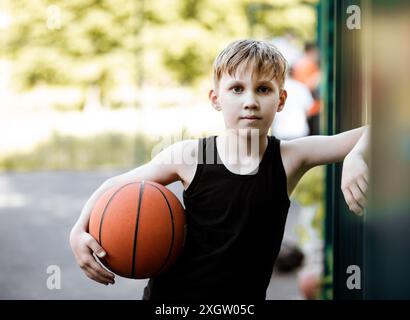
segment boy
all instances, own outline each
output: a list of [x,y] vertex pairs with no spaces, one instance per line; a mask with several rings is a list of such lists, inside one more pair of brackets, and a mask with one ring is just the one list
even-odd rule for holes
[[[188,228],[183,252],[176,263],[166,273],[151,279],[144,291],[144,299],[159,300],[189,300],[200,301],[213,299],[252,300],[264,300],[274,263],[280,248],[287,214],[290,205],[289,196],[304,173],[314,166],[344,161],[342,188],[350,209],[359,214],[366,204],[364,194],[367,187],[367,167],[364,161],[367,134],[362,136],[366,128],[360,128],[332,136],[312,136],[283,142],[267,134],[276,113],[284,109],[287,93],[283,88],[287,67],[286,61],[273,45],[265,41],[241,40],[232,43],[219,54],[214,63],[214,87],[208,94],[213,107],[218,111],[222,111],[226,129],[223,135],[196,140],[187,140],[176,143],[163,150],[148,163],[123,174],[108,179],[88,200],[70,235],[70,243],[77,261],[88,277],[106,285],[114,283],[114,275],[101,267],[92,254],[103,257],[106,253],[87,232],[90,212],[97,198],[114,184],[138,180],[150,180],[166,185],[180,179],[185,190],[183,194]],[[183,164],[174,161],[183,156]],[[236,156],[240,161],[229,161]],[[238,146],[233,152],[231,145]]]

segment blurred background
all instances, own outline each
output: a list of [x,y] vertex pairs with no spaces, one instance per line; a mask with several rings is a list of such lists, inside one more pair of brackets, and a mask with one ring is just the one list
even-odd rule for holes
[[[140,299],[145,282],[120,279],[114,287],[105,288],[87,279],[75,262],[68,244],[69,232],[86,201],[105,179],[129,170],[150,160],[155,146],[167,139],[167,143],[219,133],[224,129],[222,116],[213,110],[208,100],[208,92],[212,84],[212,63],[216,56],[228,43],[237,39],[251,37],[274,41],[292,64],[303,58],[305,43],[315,41],[317,32],[317,1],[263,1],[165,0],[145,1],[141,0],[7,1],[2,0],[0,10],[1,47],[0,166],[0,250],[0,299],[121,298]],[[281,269],[288,271],[273,282],[268,298],[300,299],[295,268],[300,265],[301,253],[291,248]],[[61,267],[62,290],[48,290],[46,286],[48,265]],[[287,235],[293,245],[297,244],[296,224],[300,207],[294,202]],[[181,198],[182,186],[178,183],[169,187]],[[307,90],[305,107],[312,102]],[[302,136],[307,133],[302,120]]]
[[[402,106],[408,95],[408,76],[400,66],[409,66],[405,54],[392,58],[386,58],[397,47],[409,51],[400,35],[408,34],[406,2],[369,1],[269,0],[63,0],[0,0],[0,299],[140,299],[146,280],[117,279],[116,286],[105,287],[86,278],[76,263],[68,243],[69,233],[87,199],[108,178],[127,171],[151,160],[157,144],[221,133],[224,128],[222,116],[213,110],[208,100],[214,58],[229,42],[242,38],[252,38],[270,40],[283,52],[291,67],[286,86],[289,96],[286,108],[274,121],[272,134],[284,140],[315,134],[333,134],[367,124],[380,118],[372,116],[374,86],[372,53],[379,52],[377,67],[387,63],[396,69],[377,68],[377,85],[388,89],[384,73],[393,70],[403,85],[388,93],[396,98],[394,106],[388,104],[389,111],[398,107],[399,113],[389,113],[390,138],[402,137],[394,152],[406,152],[394,184],[400,180],[403,191],[400,210],[408,213],[409,141],[409,108]],[[379,233],[366,232],[365,224],[349,213],[340,193],[341,164],[315,168],[307,173],[291,196],[292,202],[283,245],[268,291],[267,299],[366,298],[363,288],[353,292],[345,289],[346,266],[355,264],[365,267],[365,262],[375,258],[378,247],[366,248],[367,236],[377,237]],[[61,270],[61,289],[50,290],[47,286],[48,268],[55,265]],[[381,30],[401,12],[400,19],[389,29],[402,28],[395,38],[389,38],[389,32],[372,33],[373,29]],[[345,21],[358,10],[347,13],[350,5],[359,5],[360,13],[352,23],[355,28],[349,29]],[[168,187],[181,199],[182,186],[176,182]],[[388,39],[390,51],[383,47],[374,52],[375,37],[380,44]],[[367,272],[377,278],[382,270],[373,270]],[[390,15],[382,16],[384,6],[390,7]],[[387,97],[377,95],[375,105]],[[387,190],[379,184],[378,194]],[[396,130],[400,119],[400,134]]]

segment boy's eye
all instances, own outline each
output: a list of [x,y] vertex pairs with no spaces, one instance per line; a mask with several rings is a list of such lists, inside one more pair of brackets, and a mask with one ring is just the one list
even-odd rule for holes
[[236,93],[240,93],[242,90],[243,89],[239,86],[236,86],[232,88],[233,92]]
[[270,88],[265,86],[261,86],[260,88],[259,86],[259,90],[263,93],[269,93],[270,92]]

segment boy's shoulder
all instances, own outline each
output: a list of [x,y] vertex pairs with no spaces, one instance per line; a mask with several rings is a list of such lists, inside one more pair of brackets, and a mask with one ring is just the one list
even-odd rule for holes
[[198,162],[199,139],[187,139],[175,143],[171,146],[173,157],[173,163],[176,164],[177,171],[184,188],[186,190],[192,181],[195,174]]
[[280,152],[283,164],[287,173],[293,172],[299,170],[302,165],[300,154],[301,151],[299,139],[295,139],[293,140],[280,140]]
[[304,162],[304,141],[307,139],[301,138],[290,140],[280,140],[280,151],[282,163],[287,177],[288,192],[289,196],[307,170],[307,168]]
[[185,160],[193,160],[193,159],[197,160],[199,142],[198,144],[199,139],[185,139],[187,140],[182,140],[178,142],[177,142],[173,145],[174,150],[179,154],[183,156]]

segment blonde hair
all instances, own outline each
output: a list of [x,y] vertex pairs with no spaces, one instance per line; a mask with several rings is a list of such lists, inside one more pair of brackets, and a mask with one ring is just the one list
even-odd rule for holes
[[283,88],[284,83],[288,67],[288,63],[284,57],[272,43],[262,40],[256,40],[247,39],[243,40],[238,40],[231,43],[216,57],[213,66],[213,77],[215,88],[216,88],[222,76],[225,72],[232,76],[234,76],[239,67],[244,66],[245,70],[251,65],[258,76],[268,76],[270,80],[275,79],[278,83],[279,87]]

